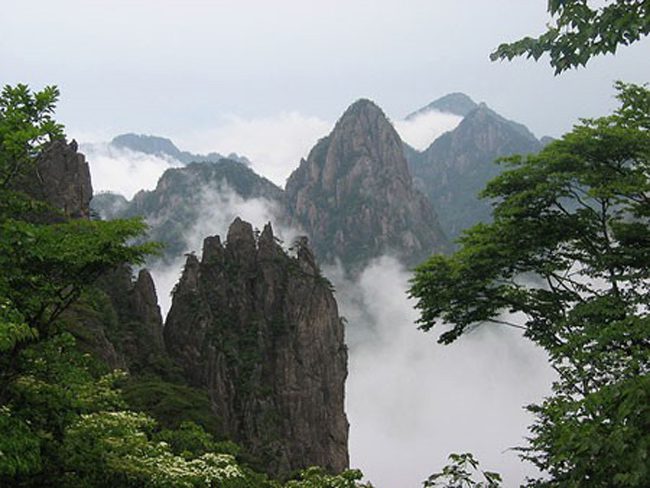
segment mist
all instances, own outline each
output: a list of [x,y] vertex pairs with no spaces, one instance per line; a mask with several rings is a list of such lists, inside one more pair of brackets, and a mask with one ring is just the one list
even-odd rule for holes
[[154,189],[160,177],[165,170],[183,165],[173,158],[147,154],[123,148],[116,148],[107,143],[81,144],[81,150],[86,156],[89,166],[93,184],[93,189],[95,193],[106,191],[118,193],[130,200],[139,190],[149,190]]
[[[521,462],[513,448],[523,446],[532,417],[523,406],[542,400],[549,393],[553,375],[544,352],[522,337],[519,330],[491,325],[480,328],[449,346],[436,344],[437,334],[420,332],[415,324],[418,315],[406,293],[410,273],[393,257],[383,257],[374,261],[355,279],[349,279],[339,266],[324,267],[323,272],[334,284],[340,313],[347,320],[346,339],[349,349],[349,374],[346,386],[346,410],[350,426],[349,447],[352,467],[363,470],[366,479],[378,488],[420,487],[423,480],[446,464],[448,454],[454,452],[472,452],[481,463],[481,468],[502,473],[505,487],[518,486],[525,478],[537,474],[532,466]],[[228,188],[222,193],[204,189],[204,212],[188,234],[188,251],[200,254],[202,239],[208,235],[220,235],[224,241],[231,218],[237,215],[259,228],[274,217],[272,203],[259,199],[244,201]],[[180,277],[185,257],[165,266],[152,268],[163,316],[168,312],[171,302],[171,290]],[[274,225],[274,232],[288,245],[299,231]]]
[[[350,424],[350,446],[351,466],[361,469],[377,488],[420,487],[422,481],[445,465],[450,452],[472,452],[481,463],[481,469],[501,472],[506,486],[517,486],[526,476],[536,474],[532,467],[521,462],[512,448],[523,445],[532,418],[524,409],[525,405],[540,401],[549,392],[553,376],[544,352],[522,337],[520,331],[502,326],[484,326],[447,347],[436,344],[437,333],[424,333],[415,326],[418,315],[407,295],[409,271],[394,258],[384,257],[374,261],[355,279],[348,278],[338,266],[325,267],[323,273],[334,283],[340,312],[347,320],[346,341],[349,347],[349,375],[346,386],[346,409]],[[260,230],[269,221],[273,223],[274,232],[288,247],[301,230],[278,225],[280,212],[275,203],[264,199],[245,200],[226,185],[217,186],[199,185],[195,194],[198,215],[185,236],[185,252],[200,255],[203,239],[210,235],[220,235],[224,241],[230,224],[237,215]],[[132,195],[136,188],[153,188],[161,173],[176,162],[130,152],[87,152],[95,187]],[[158,263],[151,267],[163,316],[170,310],[172,289],[180,277],[185,260],[182,255],[169,264]],[[284,179],[298,163],[279,164],[291,153],[297,155],[315,142],[298,142],[288,136],[284,146],[271,146],[267,162],[267,177],[274,171]],[[419,124],[438,124],[440,131],[449,130],[459,121],[440,117],[429,118],[415,120],[410,129],[414,135]],[[419,144],[408,134],[409,128],[398,122],[396,126],[406,140],[416,146],[428,145],[424,138]],[[276,134],[292,126],[279,121]],[[201,150],[219,150],[216,145]],[[312,137],[318,138],[314,124]],[[109,178],[101,173],[110,169]],[[228,150],[239,150],[231,145]]]
[[281,113],[271,116],[247,118],[235,116],[224,117],[222,121],[214,127],[179,136],[178,143],[182,148],[189,147],[192,151],[206,153],[215,151],[225,155],[233,152],[244,155],[251,161],[253,170],[283,188],[285,180],[298,165],[301,159],[307,156],[310,150],[320,138],[325,137],[332,127],[331,123],[314,116],[305,115],[294,111]]
[[526,476],[537,474],[532,466],[523,463],[512,448],[523,445],[533,417],[522,407],[540,400],[548,394],[554,376],[543,351],[521,336],[520,330],[487,324],[448,346],[436,344],[439,332],[424,333],[415,326],[418,315],[406,294],[410,273],[396,259],[384,257],[374,261],[354,280],[346,279],[338,267],[325,268],[325,273],[334,283],[341,314],[347,318],[347,342],[349,346],[349,375],[346,387],[348,417],[350,424],[350,447],[351,465],[362,470],[366,478],[378,488],[419,487],[427,477],[447,464],[447,455],[452,452],[472,452],[480,462],[482,469],[501,472],[506,487],[519,486]]
[[457,127],[463,117],[457,115],[431,110],[411,118],[394,122],[394,125],[402,140],[415,149],[421,151],[425,150],[434,140],[444,133],[452,130]]

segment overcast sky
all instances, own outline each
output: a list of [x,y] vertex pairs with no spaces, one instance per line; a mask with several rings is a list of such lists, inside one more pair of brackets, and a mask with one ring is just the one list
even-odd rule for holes
[[80,0],[5,1],[0,22],[0,84],[24,82],[36,88],[56,83],[63,91],[58,113],[72,137],[82,140],[107,138],[124,131],[165,135],[204,151],[210,143],[196,134],[209,133],[230,120],[268,120],[294,113],[332,123],[356,98],[367,97],[377,102],[394,121],[448,92],[460,91],[488,104],[503,115],[526,124],[537,136],[548,134],[556,136],[569,129],[578,117],[604,114],[614,106],[611,84],[616,78],[640,83],[650,80],[650,44],[647,40],[609,57],[594,60],[585,69],[554,77],[548,64],[525,61],[491,63],[487,56],[498,43],[541,32],[547,19],[544,0],[420,0],[392,1],[331,0],[325,1],[291,0],[184,1],[162,0],[94,1]]

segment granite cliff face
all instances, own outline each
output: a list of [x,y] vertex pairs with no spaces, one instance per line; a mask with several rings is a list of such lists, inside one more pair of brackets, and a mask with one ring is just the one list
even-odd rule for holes
[[429,201],[413,186],[400,138],[380,108],[369,100],[359,100],[348,108],[329,135],[318,142],[309,155],[291,175],[286,185],[287,203],[292,222],[302,227],[309,235],[320,260],[330,263],[339,257],[347,268],[358,268],[372,258],[387,253],[393,253],[409,264],[414,264],[436,252],[447,250],[447,241],[441,230],[435,213]]
[[501,173],[501,167],[494,162],[498,158],[516,154],[525,154],[538,152],[543,146],[525,126],[506,119],[496,113],[484,104],[480,104],[473,110],[469,112],[455,129],[440,136],[423,153],[406,152],[416,187],[428,196],[439,214],[441,224],[446,234],[453,239],[459,236],[461,231],[481,221],[488,221],[491,217],[491,207],[489,202],[481,200],[477,197],[489,180]]
[[344,384],[347,373],[347,352],[344,343],[344,330],[329,283],[322,277],[311,252],[303,241],[296,244],[297,257],[289,257],[276,242],[269,223],[257,238],[250,224],[237,219],[231,225],[224,245],[217,236],[205,238],[201,261],[193,255],[188,255],[183,274],[173,294],[173,301],[164,330],[164,338],[169,353],[183,369],[191,385],[207,389],[224,433],[243,445],[272,474],[284,475],[295,469],[311,465],[319,465],[336,472],[348,467],[348,424],[344,411]]
[[146,371],[150,371],[166,357],[163,339],[163,322],[153,280],[148,270],[144,269],[140,270],[136,278],[132,278],[132,269],[127,266],[123,266],[102,277],[98,282],[98,286],[109,298],[114,314],[105,324],[108,337],[116,350],[120,363],[113,367],[122,367],[134,374]]
[[64,139],[59,139],[48,144],[37,159],[33,170],[17,181],[14,187],[23,191],[36,200],[44,201],[63,214],[56,216],[51,216],[56,220],[63,218],[89,218],[90,214],[89,204],[92,197],[92,188],[89,167],[84,155],[78,152],[77,144],[74,140],[68,144]]

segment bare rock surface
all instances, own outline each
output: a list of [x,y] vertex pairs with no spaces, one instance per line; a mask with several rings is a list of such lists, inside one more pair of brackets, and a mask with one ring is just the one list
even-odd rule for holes
[[322,262],[333,262],[338,258],[349,268],[358,268],[374,257],[389,253],[396,255],[409,264],[415,264],[433,253],[445,251],[449,245],[440,228],[436,214],[427,198],[414,188],[403,150],[403,144],[397,133],[380,108],[371,101],[362,99],[349,107],[328,136],[320,140],[289,178],[286,189],[289,212],[293,223],[302,227],[314,243],[315,254]]
[[348,466],[348,424],[344,410],[344,384],[347,374],[347,353],[344,341],[344,329],[329,282],[321,274],[304,240],[296,244],[296,257],[288,256],[276,241],[269,223],[258,236],[250,224],[237,218],[230,226],[225,244],[217,236],[205,238],[202,259],[188,254],[182,278],[174,290],[172,305],[163,331],[168,354],[183,368],[187,380],[194,386],[207,389],[215,412],[222,424],[223,433],[243,445],[272,475],[285,475],[296,469],[317,464],[337,473]]

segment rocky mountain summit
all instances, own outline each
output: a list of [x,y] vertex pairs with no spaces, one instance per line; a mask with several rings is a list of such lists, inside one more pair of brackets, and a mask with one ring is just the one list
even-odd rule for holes
[[164,336],[169,354],[183,369],[190,384],[207,390],[224,432],[251,452],[269,472],[282,475],[302,466],[319,465],[336,472],[348,467],[348,425],[344,410],[344,384],[347,373],[347,353],[344,341],[344,329],[329,282],[323,278],[311,252],[302,240],[295,245],[296,258],[288,256],[276,241],[270,223],[257,238],[250,224],[237,219],[230,226],[225,244],[217,236],[205,238],[201,260],[188,254],[183,274],[173,293],[173,302],[165,325]]
[[405,119],[407,120],[411,120],[426,113],[433,111],[452,114],[464,117],[476,108],[477,108],[478,104],[465,94],[458,92],[454,92],[437,99],[424,107],[408,115]]
[[287,207],[293,223],[302,227],[311,238],[317,257],[324,262],[333,262],[338,258],[348,267],[361,266],[371,258],[392,252],[409,264],[415,264],[435,252],[447,250],[447,241],[439,226],[436,214],[427,198],[414,188],[399,136],[380,108],[369,100],[359,100],[349,107],[339,120],[331,133],[317,143],[308,156],[290,176],[286,186]]
[[489,180],[501,173],[501,167],[495,163],[496,159],[515,154],[526,154],[538,152],[543,146],[524,125],[505,119],[484,104],[479,104],[469,112],[455,129],[440,136],[423,152],[406,151],[415,186],[427,195],[438,212],[443,229],[450,238],[457,238],[461,231],[480,221],[488,221],[492,212],[489,202],[481,200],[477,197]]

